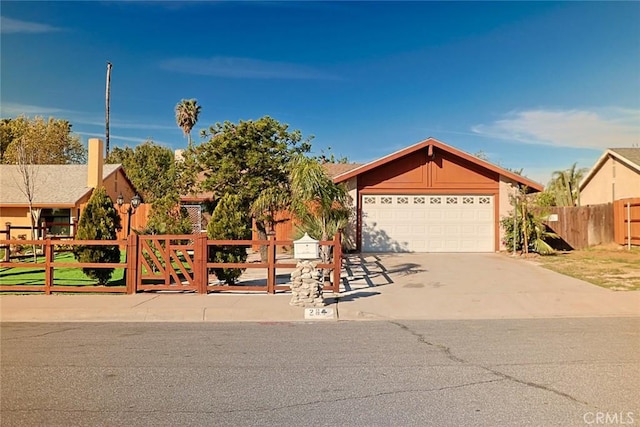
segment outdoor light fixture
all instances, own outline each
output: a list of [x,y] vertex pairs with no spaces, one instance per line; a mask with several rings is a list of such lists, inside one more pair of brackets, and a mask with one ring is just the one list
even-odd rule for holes
[[[136,193],[131,200],[129,205],[126,210],[127,215],[127,236],[129,236],[130,232],[131,219],[131,215],[135,213],[136,209],[140,206],[142,200],[141,200],[140,196]],[[120,212],[124,213],[121,209],[124,204],[124,198],[121,192],[116,199],[116,204],[118,205]]]
[[140,196],[136,193],[134,197],[131,200],[131,206],[134,208],[132,209],[136,209],[140,206],[141,200]]

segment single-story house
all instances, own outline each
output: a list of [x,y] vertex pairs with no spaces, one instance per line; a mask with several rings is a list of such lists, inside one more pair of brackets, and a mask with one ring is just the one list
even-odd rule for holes
[[500,219],[513,213],[509,195],[514,193],[518,187],[526,187],[529,192],[543,191],[543,186],[522,176],[466,153],[433,138],[428,139],[366,164],[357,166],[333,176],[333,182],[347,185],[355,211],[355,219],[349,232],[359,252],[492,252],[502,250]]
[[580,198],[580,204],[584,206],[607,203],[622,199],[640,197],[640,148],[610,148],[603,153],[579,184]]
[[[104,164],[104,152],[102,139],[89,139],[88,150],[88,164],[82,165],[73,164],[57,165],[34,165],[32,169],[35,182],[33,198],[33,207],[41,210],[38,225],[43,223],[70,224],[68,225],[54,225],[48,230],[48,234],[59,235],[73,235],[72,224],[80,218],[82,209],[89,199],[94,189],[103,185],[114,204],[121,193],[127,204],[137,192],[120,164]],[[31,226],[28,199],[24,192],[23,177],[17,165],[0,165],[0,228],[4,229],[7,222],[13,226]],[[30,234],[22,229],[20,233],[12,234],[11,238],[17,238],[17,234]],[[127,225],[123,222],[123,228]]]

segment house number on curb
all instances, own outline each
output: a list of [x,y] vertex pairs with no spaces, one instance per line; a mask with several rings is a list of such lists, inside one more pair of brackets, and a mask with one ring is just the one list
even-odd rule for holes
[[317,320],[334,319],[334,308],[305,308],[304,315],[305,319]]

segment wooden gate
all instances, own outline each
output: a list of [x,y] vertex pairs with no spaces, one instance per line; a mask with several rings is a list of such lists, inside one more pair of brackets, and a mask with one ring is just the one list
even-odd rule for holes
[[[144,291],[188,291],[201,293],[235,291],[272,293],[289,290],[289,285],[276,285],[276,269],[292,269],[296,267],[295,260],[291,259],[287,262],[276,262],[276,246],[290,246],[294,242],[290,240],[277,241],[273,235],[267,240],[208,240],[205,232],[194,235],[146,235],[132,236],[137,260],[131,263],[137,267],[128,275],[135,284],[135,292]],[[233,263],[209,262],[208,257],[209,247],[217,245],[229,246],[237,245],[249,248],[253,245],[268,245],[268,262],[249,262]],[[217,268],[266,269],[265,285],[253,285],[243,284],[231,285],[210,283],[210,273]],[[333,248],[333,261],[329,263],[321,263],[316,266],[332,270],[333,281],[325,281],[324,290],[339,293],[341,280],[341,237],[338,232],[332,240],[320,241],[319,245]]]
[[174,235],[140,235],[138,245],[136,291],[152,290],[173,291],[200,291],[201,283],[196,266],[196,257],[200,256],[200,251],[196,242],[197,236],[192,240],[185,240],[185,235],[180,236]]

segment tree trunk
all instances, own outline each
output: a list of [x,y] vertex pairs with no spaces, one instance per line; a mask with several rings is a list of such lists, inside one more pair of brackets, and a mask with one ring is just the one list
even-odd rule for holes
[[[256,226],[258,233],[258,240],[267,240],[268,236],[267,236],[265,224],[261,221],[256,221]],[[261,245],[259,250],[261,262],[264,263],[268,262],[268,245]]]
[[[31,233],[31,240],[36,240],[35,232],[36,220],[35,216],[36,214],[34,211],[31,201],[29,202],[29,206]],[[36,245],[32,243],[32,250],[34,263],[37,263],[37,258]]]

